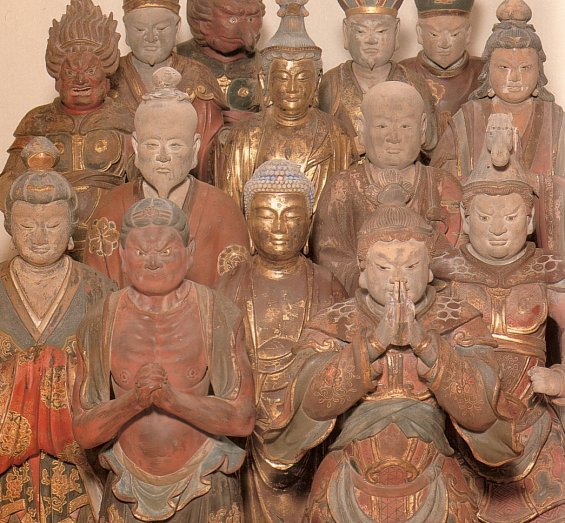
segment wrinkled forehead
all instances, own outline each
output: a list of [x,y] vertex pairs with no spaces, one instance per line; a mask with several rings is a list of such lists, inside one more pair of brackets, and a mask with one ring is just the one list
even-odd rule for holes
[[184,248],[184,244],[181,235],[173,226],[167,225],[163,225],[149,224],[151,225],[138,226],[132,227],[129,231],[126,239],[125,248],[132,248],[141,247],[145,250],[152,248],[159,250],[164,247],[173,247]]
[[81,50],[66,55],[63,64],[69,66],[74,69],[83,69],[89,67],[97,66],[101,66],[101,62],[99,58],[92,52],[88,50]]
[[397,265],[411,265],[420,260],[429,261],[429,253],[425,242],[412,238],[408,240],[395,240],[388,242],[382,241],[378,241],[372,244],[367,253],[367,263],[379,264],[379,262],[385,262]]
[[263,4],[255,0],[250,1],[248,0],[216,0],[214,3],[214,8],[219,12],[230,15],[243,16],[241,15],[252,16],[262,16]]
[[357,14],[347,17],[345,20],[346,26],[353,30],[356,29],[366,29],[372,31],[376,31],[386,29],[395,28],[399,19],[391,15],[383,14]]
[[444,15],[438,15],[436,16],[431,16],[420,18],[418,19],[418,23],[422,28],[437,32],[445,30],[452,32],[468,28],[470,25],[470,16]]

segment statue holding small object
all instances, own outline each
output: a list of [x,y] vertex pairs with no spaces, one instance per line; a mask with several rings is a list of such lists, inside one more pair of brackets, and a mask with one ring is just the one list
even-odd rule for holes
[[335,118],[319,110],[316,106],[317,91],[322,72],[321,49],[317,47],[306,32],[304,18],[308,15],[305,6],[308,0],[278,0],[281,23],[277,32],[262,51],[262,74],[266,98],[265,109],[233,127],[226,139],[217,173],[216,185],[224,190],[243,209],[243,192],[245,184],[261,164],[272,159],[285,159],[298,164],[315,187],[314,210],[323,187],[329,178],[347,168],[354,161],[353,142]]
[[79,223],[74,232],[74,247],[71,254],[78,260],[83,261],[87,222],[95,211],[103,195],[126,181],[126,171],[133,169],[133,150],[131,144],[131,134],[133,130],[133,119],[127,109],[109,97],[111,75],[117,70],[120,57],[118,43],[120,36],[116,31],[117,22],[113,20],[112,15],[107,16],[89,0],[72,0],[60,21],[54,21],[49,33],[46,54],[47,71],[54,79],[59,96],[52,103],[35,108],[24,117],[15,131],[15,140],[9,150],[9,158],[0,177],[0,206],[3,206],[5,197],[13,181],[26,170],[21,154],[23,148],[35,136],[47,136],[60,151],[59,162],[54,168],[66,178],[76,190],[79,198]]
[[220,279],[216,288],[237,304],[244,314],[250,360],[254,371],[257,417],[254,431],[248,443],[248,465],[242,473],[246,521],[261,523],[298,522],[302,519],[313,474],[321,459],[321,452],[315,451],[294,464],[281,464],[265,459],[263,436],[274,419],[280,415],[286,391],[289,384],[288,371],[294,359],[293,348],[309,320],[321,310],[346,297],[346,292],[330,271],[309,261],[301,252],[307,243],[314,200],[314,186],[301,172],[299,166],[286,160],[270,160],[259,167],[245,186],[244,202],[251,238],[257,254]]
[[0,355],[0,513],[4,521],[28,522],[47,521],[58,523],[97,521],[102,487],[86,456],[73,435],[70,403],[75,379],[77,352],[77,332],[82,319],[106,296],[114,289],[111,281],[84,264],[72,260],[65,252],[73,247],[72,233],[79,223],[79,202],[76,192],[62,175],[52,170],[59,156],[59,150],[46,138],[35,137],[24,147],[23,157],[29,168],[15,180],[6,198],[5,228],[12,237],[17,253],[16,257],[0,266],[0,341],[2,348]]
[[265,12],[265,6],[262,0],[192,0],[187,3],[187,19],[194,38],[176,46],[178,54],[200,62],[213,72],[225,96],[229,109],[224,112],[224,121],[228,124],[233,124],[250,113],[260,111],[262,94],[259,79],[261,64],[260,56],[256,49]]
[[83,324],[81,331],[80,355],[73,401],[73,426],[77,440],[84,449],[110,443],[100,455],[101,464],[109,470],[100,513],[110,522],[166,521],[170,522],[205,521],[209,522],[242,521],[242,508],[239,482],[235,474],[244,461],[245,452],[226,436],[244,437],[250,434],[254,424],[253,379],[246,352],[241,312],[230,301],[207,287],[185,279],[193,258],[194,244],[184,212],[168,199],[148,198],[135,203],[125,214],[120,234],[120,256],[130,286],[111,295]]

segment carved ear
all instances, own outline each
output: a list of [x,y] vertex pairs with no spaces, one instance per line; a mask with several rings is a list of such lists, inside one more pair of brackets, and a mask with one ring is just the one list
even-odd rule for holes
[[424,111],[422,115],[421,122],[421,145],[425,144],[427,137],[428,117],[427,113]]
[[469,217],[467,214],[463,205],[463,203],[460,203],[459,205],[461,217],[462,229],[465,234],[469,234]]
[[125,252],[123,247],[122,246],[121,242],[119,242],[118,249],[118,251],[120,259],[120,265],[122,274],[125,274]]
[[136,132],[134,130],[131,137],[131,141],[132,147],[134,151],[134,165],[139,168],[138,161],[138,148],[139,144],[137,138]]
[[531,211],[531,212],[527,219],[527,234],[530,235],[534,232],[535,228],[535,205],[533,205]]
[[423,45],[423,39],[422,34],[423,30],[421,26],[419,20],[416,25],[417,40],[418,44]]
[[396,19],[395,38],[396,41],[395,46],[395,51],[397,51],[399,49],[400,45],[400,19],[398,18]]
[[358,123],[358,138],[359,142],[362,146],[366,148],[366,144],[364,143],[365,123],[365,118],[363,114],[361,113],[357,119]]
[[433,273],[431,269],[431,267],[428,271],[428,283],[431,283],[433,281],[434,277]]
[[362,270],[360,273],[359,280],[359,287],[363,289],[367,289],[367,281],[366,270]]
[[468,46],[469,46],[471,42],[472,28],[471,23],[468,23],[467,27],[465,30],[466,34],[465,45]]
[[347,18],[344,18],[343,21],[342,25],[342,29],[344,41],[344,48],[345,50],[349,50],[349,44],[350,46],[349,37],[349,29],[348,25]]
[[201,137],[199,133],[195,133],[194,137],[193,150],[192,163],[189,170],[191,170],[197,166],[198,162],[198,153],[200,149],[201,145]]

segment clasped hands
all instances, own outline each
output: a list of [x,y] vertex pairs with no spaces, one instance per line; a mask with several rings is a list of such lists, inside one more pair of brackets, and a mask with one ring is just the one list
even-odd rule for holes
[[402,280],[397,280],[388,283],[386,300],[382,317],[377,327],[366,338],[369,347],[370,357],[373,362],[385,352],[391,344],[401,346],[410,345],[417,356],[431,344],[431,337],[416,318],[415,311],[415,305],[408,295],[406,282]]
[[163,367],[158,363],[148,363],[139,368],[135,376],[135,396],[140,407],[144,409],[152,405],[163,408],[172,402],[174,394],[169,382],[167,373]]

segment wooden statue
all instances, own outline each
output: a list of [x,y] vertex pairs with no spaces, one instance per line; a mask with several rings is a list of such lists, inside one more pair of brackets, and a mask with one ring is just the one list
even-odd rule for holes
[[196,248],[193,262],[189,268],[188,278],[204,285],[212,285],[230,264],[230,256],[238,257],[246,253],[248,246],[248,236],[246,224],[242,214],[232,200],[220,190],[193,177],[188,172],[196,165],[198,152],[201,141],[197,132],[197,114],[187,94],[175,89],[181,79],[179,73],[170,68],[162,68],[155,72],[156,90],[145,96],[135,115],[134,149],[136,153],[135,162],[141,173],[141,177],[114,190],[105,197],[89,226],[87,251],[85,257],[86,262],[109,276],[123,288],[130,282],[122,271],[118,251],[118,242],[122,218],[126,210],[135,202],[146,197],[158,197],[170,199],[182,208],[188,220]]
[[468,99],[469,95],[479,87],[478,78],[482,70],[483,65],[480,58],[468,55],[467,49],[471,38],[470,14],[475,0],[458,0],[446,2],[442,0],[415,0],[418,13],[418,21],[416,27],[418,42],[423,48],[416,57],[403,60],[401,64],[425,80],[432,94],[438,123],[438,137],[442,135],[450,119]]
[[389,199],[367,218],[359,233],[358,254],[361,271],[361,287],[351,300],[336,304],[323,311],[309,322],[295,351],[294,376],[281,415],[272,425],[266,456],[278,462],[293,462],[307,449],[317,445],[328,433],[338,416],[343,415],[338,436],[316,473],[308,505],[306,521],[319,523],[342,522],[408,521],[429,522],[450,521],[461,523],[476,521],[474,498],[446,436],[446,414],[456,431],[464,435],[479,459],[491,464],[501,464],[517,456],[512,444],[512,425],[499,419],[499,371],[490,352],[494,342],[478,311],[462,300],[439,294],[433,285],[429,254],[433,241],[433,230],[424,218],[412,210],[396,203],[406,199],[404,190],[398,185],[388,193]]
[[169,521],[240,522],[242,509],[239,483],[234,473],[243,463],[246,453],[225,436],[248,436],[254,425],[253,379],[245,348],[241,313],[230,301],[208,288],[185,279],[193,257],[194,242],[189,238],[189,228],[184,212],[169,200],[148,198],[135,203],[125,214],[120,237],[120,256],[131,287],[111,295],[85,322],[81,331],[81,352],[73,398],[73,426],[77,440],[84,449],[111,443],[100,455],[101,462],[109,471],[100,514],[110,522]]
[[200,180],[211,182],[213,177],[210,171],[209,158],[210,149],[215,136],[223,125],[222,110],[226,108],[224,97],[214,77],[208,69],[198,62],[179,55],[173,51],[180,23],[179,10],[179,0],[124,0],[123,4],[126,41],[133,52],[120,59],[120,65],[112,80],[112,87],[117,91],[118,97],[133,113],[141,102],[144,95],[153,90],[152,76],[155,71],[164,66],[171,66],[181,73],[182,79],[178,87],[188,94],[198,115],[197,131],[201,137],[202,143],[195,172]]
[[543,71],[543,63],[546,59],[539,36],[528,22],[533,14],[523,0],[506,0],[498,7],[497,14],[500,23],[495,25],[493,31],[486,44],[482,59],[485,64],[480,79],[481,85],[471,96],[471,100],[460,109],[446,130],[432,157],[432,165],[448,170],[453,174],[464,179],[468,177],[481,155],[488,116],[492,113],[512,113],[514,124],[518,129],[523,151],[521,160],[527,170],[532,172],[537,178],[534,188],[537,195],[536,204],[536,242],[539,247],[561,252],[565,247],[565,219],[562,211],[565,206],[565,151],[561,145],[564,139],[563,111],[545,87],[547,80]]
[[[392,61],[392,57],[398,46],[399,19],[397,17],[398,11],[404,0],[338,0],[346,15],[343,24],[345,47],[353,58],[325,73],[320,86],[320,109],[337,117],[351,137],[357,137],[359,132],[360,107],[364,96],[370,88],[381,82],[388,81],[400,81],[408,83],[417,88],[425,102],[428,124],[423,150],[431,152],[437,141],[437,129],[431,93],[423,80],[400,64]],[[356,145],[360,154],[364,153],[364,146],[356,139]]]
[[[565,517],[565,455],[563,443],[565,436],[562,426],[547,399],[562,394],[561,373],[544,368],[546,360],[546,326],[548,318],[552,318],[562,329],[565,325],[565,262],[562,256],[548,254],[526,239],[534,230],[534,191],[529,178],[513,152],[505,164],[496,166],[485,144],[483,154],[463,187],[464,197],[462,208],[464,227],[470,242],[462,246],[460,252],[446,253],[434,261],[434,274],[453,283],[453,291],[458,297],[479,309],[499,346],[492,351],[500,366],[502,392],[510,407],[510,415],[516,422],[516,439],[524,448],[521,457],[504,466],[494,467],[480,466],[469,456],[469,461],[478,477],[476,483],[479,493],[479,518],[490,523],[524,523],[528,521],[562,521]],[[511,119],[509,115],[492,114],[490,118]],[[540,377],[546,375],[549,381],[543,387]],[[550,378],[557,372],[558,386]]]
[[51,103],[35,108],[24,117],[15,131],[15,140],[9,150],[10,155],[0,178],[0,206],[4,206],[4,200],[14,179],[27,170],[21,158],[21,151],[34,136],[45,136],[55,143],[61,154],[59,162],[55,168],[76,188],[79,200],[79,223],[74,233],[74,248],[72,254],[78,261],[83,259],[86,233],[86,223],[96,209],[103,194],[113,188],[125,182],[127,164],[133,157],[130,135],[133,130],[133,119],[125,108],[108,97],[110,86],[109,77],[116,71],[119,61],[117,22],[113,20],[112,15],[106,16],[89,0],[72,0],[60,21],[54,21],[49,33],[46,55],[47,71],[56,81],[55,86],[60,96]]
[[200,62],[212,71],[225,95],[229,110],[224,112],[224,121],[229,125],[247,116],[249,112],[258,112],[261,105],[261,87],[259,82],[260,64],[260,57],[256,50],[256,45],[259,39],[265,8],[263,0],[191,0],[187,5],[187,19],[194,38],[178,45],[176,50],[179,54]]
[[294,359],[293,348],[308,321],[324,308],[347,297],[345,291],[330,271],[310,261],[300,253],[308,240],[314,197],[314,186],[300,171],[300,167],[285,160],[271,160],[260,166],[245,186],[244,197],[245,207],[251,238],[257,254],[220,279],[217,288],[238,305],[244,313],[249,354],[254,373],[257,408],[257,418],[255,428],[248,444],[248,465],[243,472],[244,498],[246,521],[260,523],[301,522],[313,474],[320,461],[320,452],[311,453],[293,465],[274,463],[265,459],[263,435],[274,419],[280,415],[289,381],[288,371]]
[[227,138],[222,155],[222,166],[217,173],[216,185],[228,193],[243,210],[243,188],[254,172],[265,161],[276,158],[289,160],[300,165],[315,187],[315,210],[321,190],[329,177],[347,168],[354,159],[352,141],[337,120],[316,108],[316,96],[322,68],[321,51],[308,36],[304,22],[307,12],[304,6],[308,0],[276,0],[281,7],[278,13],[282,21],[277,32],[262,51],[262,73],[268,99],[266,109],[233,127]]
[[0,518],[5,521],[68,523],[97,520],[101,486],[90,466],[84,451],[78,446],[73,435],[70,406],[77,356],[77,330],[82,320],[95,304],[112,290],[111,282],[97,272],[65,255],[67,248],[72,249],[72,233],[79,223],[79,205],[77,195],[67,180],[52,170],[59,154],[54,145],[45,138],[33,138],[23,150],[30,170],[17,177],[6,198],[5,228],[12,237],[17,253],[15,259],[0,265],[0,343],[2,347],[0,354]]
[[410,195],[409,207],[433,222],[438,233],[438,247],[441,251],[449,246],[444,233],[452,244],[457,243],[460,227],[459,202],[461,198],[460,184],[454,177],[440,170],[425,166],[417,161],[421,146],[425,139],[428,120],[423,101],[417,90],[408,84],[397,82],[382,82],[371,88],[364,97],[361,107],[362,114],[359,123],[359,138],[364,145],[366,155],[363,162],[353,166],[339,176],[333,177],[327,183],[321,196],[312,234],[313,260],[331,269],[352,296],[358,287],[359,271],[357,260],[357,234],[366,217],[378,207],[379,193],[389,185],[400,183]]

